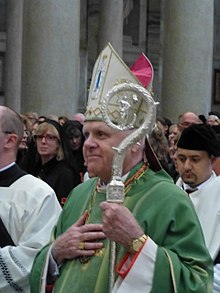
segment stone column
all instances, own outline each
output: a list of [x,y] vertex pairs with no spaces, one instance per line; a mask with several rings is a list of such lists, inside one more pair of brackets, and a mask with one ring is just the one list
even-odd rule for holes
[[161,105],[162,115],[168,117],[175,123],[179,114],[185,111],[193,111],[199,114],[207,114],[210,109],[211,103],[212,79],[213,47],[213,27],[214,5],[213,0],[208,1],[206,0],[165,0],[163,14],[163,40],[162,73]]
[[24,0],[24,18],[22,80],[22,111],[35,111],[40,115],[65,115],[70,116],[77,111],[79,92],[79,44],[80,22],[80,0]]
[[6,6],[7,8],[6,12],[7,16],[7,25],[6,46],[7,50],[6,57],[5,80],[5,105],[10,107],[20,113],[21,107],[21,71],[22,49],[22,34],[23,12],[23,0],[16,1],[12,0],[7,0]]
[[101,0],[100,3],[100,8],[99,31],[99,52],[106,46],[108,42],[110,42],[119,55],[122,57],[123,32],[123,1],[121,0]]

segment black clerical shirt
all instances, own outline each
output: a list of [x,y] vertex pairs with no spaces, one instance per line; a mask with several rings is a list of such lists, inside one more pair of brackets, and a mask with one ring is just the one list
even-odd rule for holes
[[15,164],[13,165],[7,169],[1,172],[0,173],[0,186],[3,187],[8,187],[12,184],[18,179],[23,176],[27,174],[25,171],[21,170],[17,164]]

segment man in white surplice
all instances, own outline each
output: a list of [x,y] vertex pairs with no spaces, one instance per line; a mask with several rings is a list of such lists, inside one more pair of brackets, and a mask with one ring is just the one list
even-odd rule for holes
[[197,125],[193,125],[183,131],[177,145],[177,151],[176,155],[177,163],[177,167],[180,177],[177,181],[176,184],[187,192],[194,206],[201,224],[205,238],[206,244],[215,264],[214,271],[214,292],[220,292],[220,262],[219,258],[220,244],[220,177],[216,175],[212,169],[212,165],[216,157],[220,157],[220,144],[214,130],[208,125],[201,124]]
[[12,240],[11,242],[7,241],[2,232],[0,232],[0,293],[10,293],[17,292],[30,293],[29,278],[30,271],[35,257],[39,251],[49,240],[51,231],[57,220],[61,210],[61,208],[57,200],[55,193],[51,187],[43,181],[21,170],[15,162],[18,147],[23,135],[23,122],[18,114],[8,107],[0,106],[0,217],[3,223],[1,227],[5,227],[8,233]]

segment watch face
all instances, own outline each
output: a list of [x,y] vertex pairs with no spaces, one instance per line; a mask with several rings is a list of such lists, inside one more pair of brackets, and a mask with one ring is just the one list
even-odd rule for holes
[[133,242],[133,250],[137,252],[138,250],[139,252],[139,250],[143,244],[140,239],[135,239]]
[[133,250],[133,252],[138,252],[147,239],[147,236],[146,235],[142,235],[141,237],[134,240],[133,239],[132,246],[131,250]]

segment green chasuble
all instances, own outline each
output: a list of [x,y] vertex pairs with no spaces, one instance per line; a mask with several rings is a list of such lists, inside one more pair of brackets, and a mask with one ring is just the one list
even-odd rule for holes
[[[152,292],[159,293],[184,292],[194,292],[203,293],[212,292],[212,261],[204,244],[204,240],[198,220],[190,200],[180,188],[174,185],[171,178],[162,170],[156,173],[148,168],[139,179],[131,182],[125,197],[124,205],[131,211],[144,231],[158,246],[156,258],[152,289]],[[62,265],[59,276],[55,283],[54,293],[108,293],[109,246],[109,242],[106,238],[104,241],[104,249],[97,252],[95,256],[91,257],[88,262],[84,263],[77,258],[71,261],[67,261]],[[101,223],[102,219],[102,214],[99,206],[101,202],[105,200],[105,193],[96,192],[97,178],[89,180],[75,188],[70,194],[59,219],[54,235],[55,238],[66,231],[81,216],[86,209],[91,211],[88,221],[90,223]],[[42,249],[36,258],[33,267],[30,280],[32,293],[36,293],[40,292],[41,280],[47,253],[50,246],[50,244]],[[126,253],[126,251],[121,245],[117,244],[116,253],[117,265]],[[131,171],[127,180],[142,166],[140,164]]]

